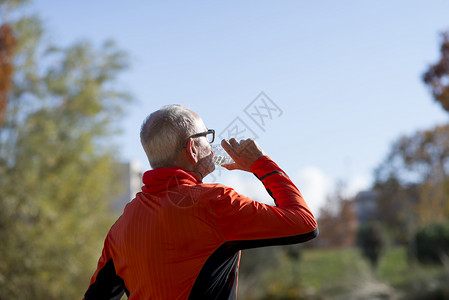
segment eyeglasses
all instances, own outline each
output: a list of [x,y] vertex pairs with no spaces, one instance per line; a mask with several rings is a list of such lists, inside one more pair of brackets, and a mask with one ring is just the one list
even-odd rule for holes
[[199,133],[189,136],[183,146],[185,149],[190,138],[195,138],[205,136],[208,140],[209,143],[211,143],[214,141],[215,135],[215,131],[214,129],[210,129],[205,132]]

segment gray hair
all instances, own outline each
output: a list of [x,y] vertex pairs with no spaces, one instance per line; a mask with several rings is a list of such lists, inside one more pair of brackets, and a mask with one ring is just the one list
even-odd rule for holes
[[167,167],[173,166],[173,164],[180,152],[186,139],[195,132],[194,116],[190,110],[183,106],[179,105],[168,105],[149,115],[144,121],[141,127],[140,136],[141,142],[152,168]]

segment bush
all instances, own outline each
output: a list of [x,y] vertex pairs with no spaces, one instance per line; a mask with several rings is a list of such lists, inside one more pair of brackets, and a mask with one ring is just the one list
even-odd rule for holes
[[438,264],[442,263],[442,257],[445,255],[449,255],[449,221],[444,223],[439,223],[433,224],[423,227],[416,232],[414,242],[415,240],[415,252],[416,257],[421,263],[432,264]]
[[361,226],[358,231],[357,238],[357,245],[361,250],[363,255],[371,264],[374,269],[377,268],[378,262],[381,255],[385,247],[386,241],[385,237],[380,225],[376,223],[368,223],[368,224]]

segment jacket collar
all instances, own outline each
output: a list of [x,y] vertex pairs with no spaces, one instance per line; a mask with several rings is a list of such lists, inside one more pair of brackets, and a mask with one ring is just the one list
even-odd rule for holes
[[161,192],[167,189],[176,185],[183,184],[193,185],[194,184],[202,183],[202,181],[192,172],[179,167],[171,167],[167,168],[159,168],[147,171],[143,175],[143,181],[144,185],[142,188],[142,192],[152,193],[156,193]]

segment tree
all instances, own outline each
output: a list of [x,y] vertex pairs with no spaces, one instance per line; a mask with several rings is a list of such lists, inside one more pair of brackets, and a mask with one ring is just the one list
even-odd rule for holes
[[16,42],[13,33],[11,26],[8,24],[4,24],[0,26],[0,128],[1,128],[3,121],[6,109],[7,101],[7,96],[11,88],[12,82],[13,68],[12,61]]
[[417,216],[415,208],[419,198],[419,186],[415,184],[409,185],[402,185],[396,177],[393,176],[386,179],[385,181],[377,180],[373,188],[376,193],[376,208],[378,210],[376,214],[377,220],[385,224],[384,229],[387,229],[389,234],[395,243],[404,244],[408,244],[412,237],[417,226],[416,222]]
[[415,237],[415,252],[416,253],[412,252],[421,263],[438,264],[443,263],[445,258],[449,257],[449,222],[445,221],[447,222],[441,223],[437,223],[431,224],[424,226],[417,231]]
[[377,268],[380,257],[385,247],[385,238],[382,231],[381,227],[378,223],[374,222],[370,222],[360,227],[357,236],[357,243],[364,257],[370,262],[373,269]]
[[[394,142],[388,155],[376,170],[376,180],[374,188],[378,193],[378,201],[377,205],[380,211],[380,215],[393,231],[394,236],[398,241],[407,243],[412,241],[415,229],[423,225],[444,220],[449,218],[449,181],[448,177],[449,165],[449,125],[445,125],[426,130],[421,130],[409,136],[403,136]],[[439,102],[445,110],[449,112],[449,31],[442,34],[441,57],[437,63],[429,67],[422,78],[431,91],[435,101]]]
[[115,164],[117,151],[108,140],[116,130],[113,125],[120,115],[122,104],[131,98],[127,93],[116,90],[114,84],[118,74],[126,68],[126,55],[111,42],[106,42],[98,50],[88,42],[80,42],[68,47],[55,47],[44,42],[45,29],[37,16],[23,16],[20,9],[25,1],[4,1],[0,2],[0,10],[14,9],[15,20],[9,22],[17,42],[13,59],[14,72],[13,83],[9,92],[4,123],[0,130],[0,250],[0,294],[7,299],[78,299],[86,290],[100,252],[103,239],[113,219],[110,213],[106,214],[109,202],[120,186],[116,181]]
[[259,287],[266,285],[266,274],[276,268],[280,264],[281,248],[277,246],[267,247],[248,249],[242,251],[242,257],[239,270],[239,279],[238,298],[256,298],[261,295],[263,290]]
[[440,103],[445,110],[449,112],[449,46],[449,31],[445,31],[447,32],[442,33],[442,41],[440,49],[441,57],[437,63],[429,67],[429,68],[423,75],[423,80],[427,85],[431,91],[433,96],[436,101]]
[[330,247],[341,248],[355,246],[358,222],[353,199],[350,199],[344,196],[342,192],[342,188],[340,185],[337,189],[334,195],[328,196],[326,204],[320,211],[318,219],[318,226],[320,230],[320,235],[318,239],[311,244],[321,247]]
[[420,225],[443,220],[449,218],[449,180],[448,176],[449,160],[449,125],[435,127],[430,130],[419,131],[409,136],[403,136],[394,143],[387,157],[376,171],[376,189],[380,191],[379,206],[387,213],[395,213],[396,221],[402,218],[405,223],[405,216],[399,216],[405,212],[414,215],[413,219]]

